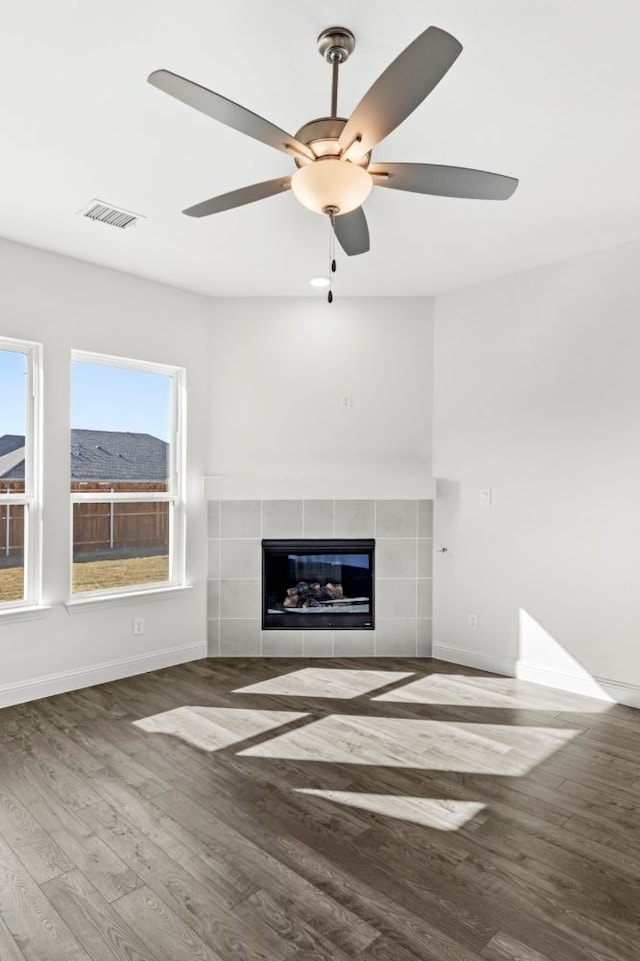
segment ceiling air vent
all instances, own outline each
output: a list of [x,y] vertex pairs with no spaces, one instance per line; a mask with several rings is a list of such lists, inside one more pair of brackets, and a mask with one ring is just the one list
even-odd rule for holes
[[139,215],[113,206],[96,199],[90,202],[79,212],[81,216],[122,229],[125,229],[136,223],[140,219],[144,219]]

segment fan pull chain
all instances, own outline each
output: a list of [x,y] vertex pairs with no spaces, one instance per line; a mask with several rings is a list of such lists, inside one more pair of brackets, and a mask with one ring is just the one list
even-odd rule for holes
[[332,210],[329,214],[329,278],[330,284],[327,299],[330,304],[333,302],[333,276],[336,271],[335,248],[335,232],[334,228],[335,224],[335,214]]

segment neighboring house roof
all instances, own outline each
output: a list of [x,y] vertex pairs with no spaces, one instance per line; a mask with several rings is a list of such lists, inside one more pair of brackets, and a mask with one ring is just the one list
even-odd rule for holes
[[168,447],[167,443],[146,433],[138,433],[71,429],[71,477],[75,480],[123,480],[156,481],[166,480],[168,468],[167,461]]
[[[22,444],[16,448],[0,455],[0,480],[3,479],[11,480],[24,478],[24,462],[25,456],[24,437],[20,438]],[[2,443],[5,439],[4,437],[0,439],[0,450],[2,450]]]
[[17,435],[7,434],[0,437],[0,458],[6,454],[14,451],[17,449],[24,448],[24,435]]
[[[168,446],[166,442],[144,433],[71,429],[71,479],[77,481],[138,481],[153,482],[167,480],[167,466]],[[24,477],[24,437],[6,435],[0,438],[0,479],[20,479]]]

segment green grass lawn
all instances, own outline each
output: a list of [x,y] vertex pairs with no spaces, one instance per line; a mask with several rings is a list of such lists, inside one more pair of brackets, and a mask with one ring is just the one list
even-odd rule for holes
[[[157,556],[82,562],[73,565],[73,587],[74,593],[113,589],[149,583],[166,581],[168,577],[168,560],[167,556]],[[0,602],[19,601],[23,596],[23,569],[20,567],[0,569]]]
[[0,603],[23,600],[23,567],[11,567],[13,568],[0,569]]

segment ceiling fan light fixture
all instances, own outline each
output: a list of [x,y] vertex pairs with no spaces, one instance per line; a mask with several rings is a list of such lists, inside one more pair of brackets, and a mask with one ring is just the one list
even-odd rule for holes
[[[270,197],[290,189],[302,205],[315,212],[329,215],[332,245],[334,236],[348,256],[360,255],[370,250],[369,228],[362,206],[373,186],[435,196],[487,200],[507,200],[519,184],[515,178],[476,169],[420,163],[371,163],[371,151],[411,115],[443,78],[462,51],[462,45],[450,33],[429,25],[375,80],[348,119],[338,115],[338,71],[355,48],[355,37],[349,29],[333,26],[323,31],[316,41],[320,55],[331,65],[331,115],[310,120],[293,135],[226,97],[165,69],[155,70],[147,77],[150,84],[190,107],[259,142],[288,154],[298,168],[294,173],[227,192],[186,208],[183,213],[191,217],[204,217]],[[328,300],[334,299],[330,288]]]
[[368,196],[373,186],[373,181],[370,175],[360,166],[331,157],[325,157],[299,168],[291,179],[291,189],[301,204],[314,212],[322,213],[329,209],[334,209],[341,214],[347,213],[361,206]]
[[317,288],[327,288],[330,284],[330,279],[325,276],[315,276],[310,279],[310,285]]

